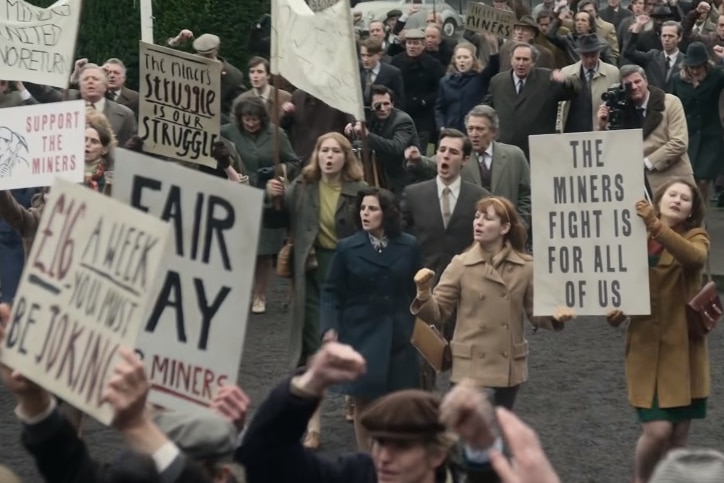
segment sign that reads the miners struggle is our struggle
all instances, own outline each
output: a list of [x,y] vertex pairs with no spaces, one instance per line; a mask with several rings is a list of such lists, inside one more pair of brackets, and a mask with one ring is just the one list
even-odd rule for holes
[[140,76],[139,135],[144,141],[143,148],[146,152],[212,167],[218,164],[211,154],[214,142],[219,138],[221,101],[220,94],[221,64],[217,61],[167,48],[140,42]]

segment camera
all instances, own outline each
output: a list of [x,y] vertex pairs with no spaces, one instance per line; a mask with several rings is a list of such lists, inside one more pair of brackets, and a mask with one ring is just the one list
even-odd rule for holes
[[629,96],[631,89],[631,83],[626,83],[624,84],[615,84],[608,89],[602,94],[601,98],[605,103],[609,110],[609,129],[615,130],[623,128],[623,121],[622,117],[624,111],[628,105],[629,101]]
[[372,109],[375,113],[376,112],[382,111],[383,107],[381,103],[374,103],[376,104],[372,104]]

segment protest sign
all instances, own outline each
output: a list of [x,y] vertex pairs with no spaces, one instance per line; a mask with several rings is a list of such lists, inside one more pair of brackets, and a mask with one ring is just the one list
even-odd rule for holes
[[23,0],[2,0],[0,4],[0,79],[25,81],[67,89],[74,64],[74,52],[81,8],[81,0],[60,0],[46,8],[39,8]]
[[570,307],[579,315],[603,315],[614,308],[630,315],[648,315],[650,311],[646,228],[636,214],[635,203],[644,197],[643,144],[641,130],[612,131],[530,136],[534,270],[534,315],[553,315],[557,307]]
[[254,273],[263,199],[263,191],[125,150],[117,150],[117,163],[124,168],[115,172],[113,197],[171,223],[173,238],[168,249],[172,253],[153,293],[156,303],[147,316],[137,344],[137,349],[143,356],[152,385],[151,401],[162,406],[179,410],[189,410],[208,405],[220,386],[236,383],[243,348]]
[[113,410],[101,400],[106,383],[120,358],[117,352],[121,345],[133,349],[148,303],[152,301],[150,292],[164,257],[164,249],[170,234],[170,227],[165,223],[82,186],[58,179],[51,189],[13,306],[11,318],[0,355],[3,363],[21,372],[24,376],[105,424],[111,424]]
[[0,190],[46,186],[50,186],[56,177],[79,183],[84,180],[85,130],[86,107],[83,100],[2,109],[2,119],[0,119]]
[[292,84],[333,107],[358,119],[365,120],[362,93],[356,45],[351,13],[348,2],[340,1],[329,7],[315,13],[303,0],[280,0],[272,2],[271,72],[282,76]]
[[481,3],[469,2],[466,18],[466,29],[476,32],[485,33],[491,33],[509,39],[513,33],[513,27],[516,22],[516,16],[514,12],[495,8]]
[[144,141],[143,148],[146,152],[216,168],[217,162],[211,155],[214,142],[219,138],[221,108],[220,95],[221,62],[167,48],[140,42],[139,135]]

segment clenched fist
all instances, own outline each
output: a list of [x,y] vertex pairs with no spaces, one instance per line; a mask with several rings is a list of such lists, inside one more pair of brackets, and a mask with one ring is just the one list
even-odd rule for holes
[[627,317],[621,310],[615,309],[608,312],[606,316],[608,323],[614,327],[618,327],[619,326],[626,321]]
[[416,285],[417,291],[417,298],[421,300],[425,300],[429,297],[431,289],[433,279],[435,275],[435,272],[427,268],[422,268],[416,273],[414,277],[414,281]]

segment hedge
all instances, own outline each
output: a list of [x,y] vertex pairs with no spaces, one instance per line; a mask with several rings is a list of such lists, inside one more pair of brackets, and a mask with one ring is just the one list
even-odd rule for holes
[[[248,59],[247,42],[251,26],[261,15],[270,12],[270,0],[153,0],[154,42],[163,46],[167,38],[174,36],[183,28],[188,28],[197,36],[206,33],[213,33],[221,38],[220,54],[244,73]],[[84,0],[76,49],[76,58],[88,58],[90,62],[100,63],[113,56],[122,59],[127,66],[127,85],[135,89],[138,84],[138,42],[140,38],[140,0]],[[28,0],[33,4],[43,8],[53,4],[57,0]],[[190,41],[184,50],[191,51]]]

